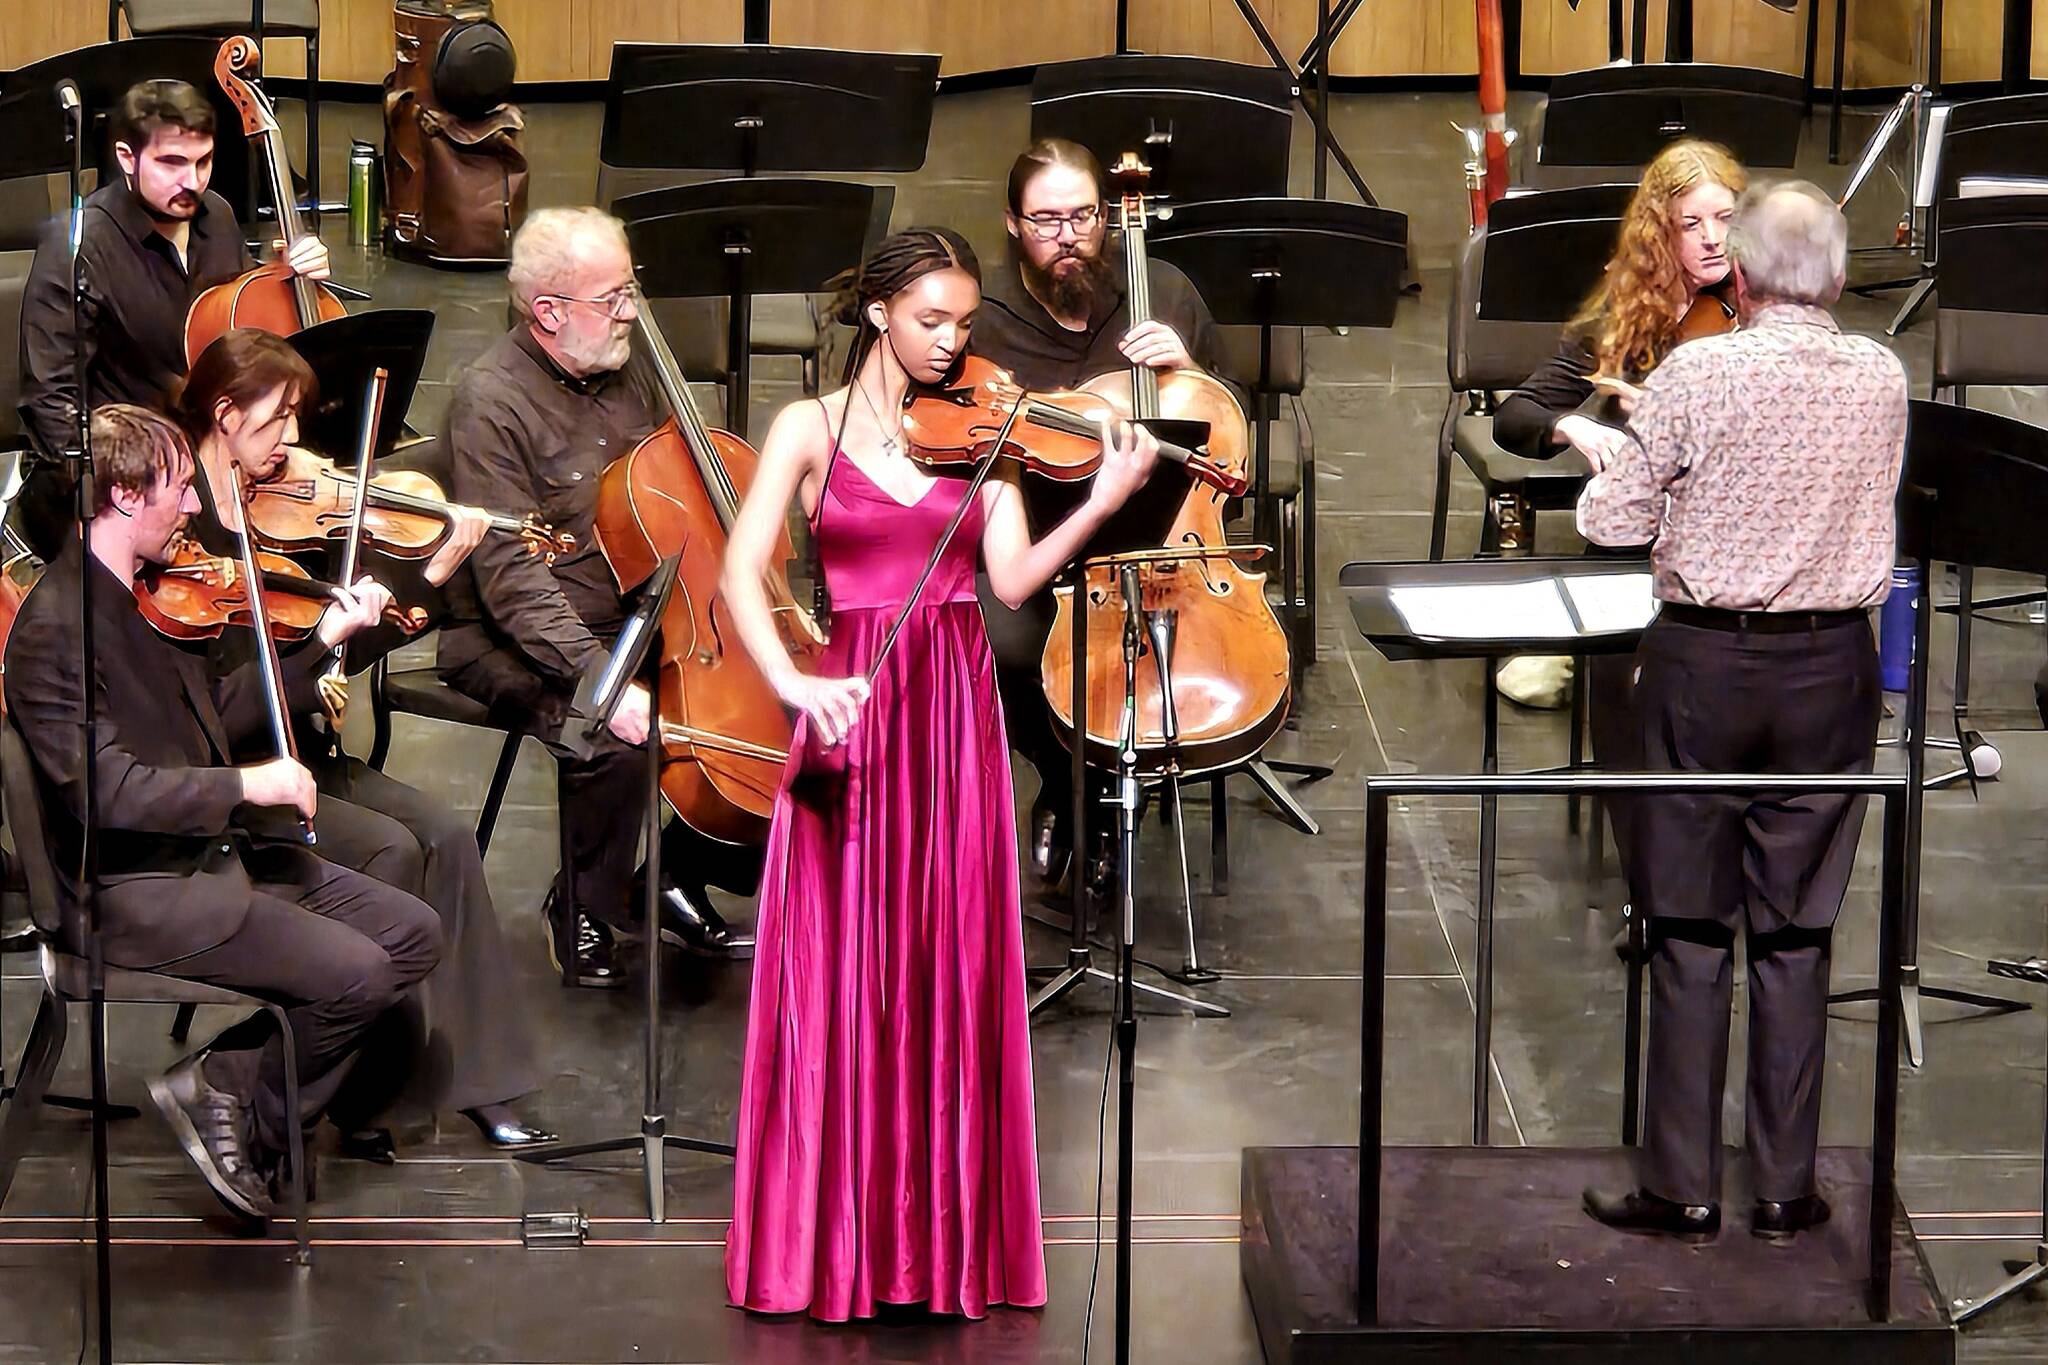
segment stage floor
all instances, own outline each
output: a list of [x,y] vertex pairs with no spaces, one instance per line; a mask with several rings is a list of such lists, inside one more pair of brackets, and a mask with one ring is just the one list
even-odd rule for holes
[[[1230,894],[1208,886],[1206,801],[1189,804],[1204,958],[1227,975],[1207,993],[1236,1012],[1224,1022],[1147,1015],[1139,1032],[1135,1334],[1141,1358],[1185,1365],[1242,1365],[1260,1352],[1238,1265],[1240,1155],[1247,1146],[1347,1143],[1356,1137],[1363,774],[1477,766],[1479,668],[1471,664],[1387,664],[1355,637],[1335,590],[1342,562],[1425,554],[1435,435],[1443,407],[1446,270],[1467,223],[1459,139],[1447,123],[1474,117],[1469,95],[1340,96],[1333,122],[1381,201],[1410,213],[1422,286],[1389,331],[1310,335],[1308,396],[1320,467],[1319,655],[1274,754],[1335,763],[1337,776],[1302,792],[1324,832],[1306,839],[1269,818],[1248,783],[1232,787]],[[461,1119],[405,1126],[395,1168],[324,1159],[316,1267],[296,1273],[277,1242],[235,1242],[210,1219],[212,1203],[154,1116],[113,1130],[119,1357],[130,1361],[1073,1362],[1082,1359],[1097,1193],[1097,1131],[1109,1032],[1105,995],[1083,991],[1033,1029],[1051,1305],[969,1326],[901,1321],[859,1331],[750,1319],[723,1306],[720,1248],[731,1191],[728,1165],[677,1157],[664,1227],[646,1226],[635,1162],[556,1172],[492,1158]],[[1496,1143],[1598,1148],[1616,1140],[1622,975],[1612,952],[1619,888],[1596,880],[1558,801],[1510,801],[1503,805],[1492,1108]],[[1900,1191],[1945,1295],[1968,1295],[1999,1279],[2001,1259],[2031,1256],[2038,1202],[2044,1018],[2038,1013],[1964,1022],[1932,1005],[1927,1067],[1902,1083]],[[1386,1131],[1390,1143],[1456,1144],[1468,1123],[1476,802],[1406,803],[1394,814]],[[548,1080],[527,1111],[575,1141],[635,1132],[641,1091],[638,993],[563,992],[550,977],[535,914],[555,859],[552,783],[542,753],[528,746],[489,857],[490,879],[519,964],[512,992],[539,1028]],[[2048,741],[2031,732],[2003,738],[2004,780],[1929,796],[1923,960],[1929,981],[1986,989],[1985,956],[2044,952]],[[0,1217],[0,1362],[67,1362],[77,1354],[90,1255],[81,1248],[86,1126],[59,1113],[41,1129]],[[951,222],[999,261],[1001,178],[1029,129],[1026,93],[1015,89],[941,98],[928,166],[899,189],[897,222]],[[665,1033],[673,1131],[730,1137],[749,969],[670,958]],[[389,305],[434,306],[440,319],[414,419],[438,424],[452,376],[504,330],[503,278],[390,264],[336,241],[336,273]],[[390,770],[472,812],[483,797],[497,737],[402,718]],[[589,200],[601,117],[593,105],[528,110],[535,205]],[[1830,1034],[1824,1142],[1867,1143],[1870,1030],[1868,1011],[1845,1010]],[[1977,634],[1978,703],[2025,709],[2042,652],[2040,627],[1983,626]],[[173,1060],[168,1009],[113,1010],[115,1095],[141,1102],[143,1080]],[[2005,1305],[1960,1337],[1965,1362],[2048,1358],[2048,1300]],[[1839,932],[1838,986],[1868,983],[1875,941],[1874,870],[1866,858]],[[1179,962],[1161,829],[1146,822],[1144,956]],[[1503,766],[1540,767],[1565,755],[1565,717],[1508,708],[1503,718]],[[518,1242],[521,1215],[581,1209],[592,1217],[591,1244],[579,1251],[527,1251]],[[335,195],[351,137],[382,138],[374,108],[336,104],[322,118]],[[11,1068],[34,1004],[27,958],[7,957],[3,1045]],[[1880,176],[1853,207],[1856,241],[1889,240],[1898,200]],[[768,359],[754,394],[756,429],[797,390],[794,365]],[[1450,546],[1468,554],[1478,539],[1478,496],[1457,476]],[[1092,1354],[1107,1361],[1110,1256],[1103,1255]],[[1924,386],[1933,326],[1923,320],[1899,345]],[[1896,297],[1844,307],[1850,326],[1877,331]],[[1825,165],[1818,122],[1802,170],[1832,188],[1847,171]],[[1569,517],[1543,519],[1541,547],[1570,547]],[[82,1018],[61,1082],[84,1087]],[[1033,960],[1057,961],[1061,939],[1033,925]],[[1296,185],[1307,192],[1310,142],[1296,143]]]

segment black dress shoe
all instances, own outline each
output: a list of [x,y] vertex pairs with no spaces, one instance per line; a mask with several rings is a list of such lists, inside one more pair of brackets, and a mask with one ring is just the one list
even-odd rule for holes
[[1583,1194],[1583,1208],[1594,1219],[1617,1230],[1671,1236],[1694,1242],[1710,1241],[1718,1232],[1721,1223],[1718,1205],[1682,1205],[1639,1189],[1622,1192],[1607,1192],[1589,1188]]
[[215,1195],[230,1212],[245,1220],[262,1221],[276,1213],[254,1144],[251,1119],[245,1102],[213,1087],[202,1072],[203,1052],[184,1060],[148,1084],[149,1092],[183,1149]]
[[461,1111],[464,1117],[473,1123],[490,1146],[501,1149],[522,1149],[552,1144],[560,1140],[556,1134],[521,1121],[505,1104],[495,1104]]
[[660,901],[661,913],[660,937],[663,942],[700,956],[722,958],[749,955],[753,947],[753,937],[736,933],[715,910],[704,892],[691,894],[675,887],[665,887]]
[[[616,945],[610,927],[579,911],[574,928],[574,970],[567,977],[571,984],[587,988],[612,989],[624,985],[624,976],[616,961]],[[558,975],[564,974],[557,946],[556,921],[558,912],[553,891],[544,904],[541,922],[547,943],[549,959]]]
[[1831,1215],[1831,1209],[1825,1198],[1816,1193],[1788,1201],[1757,1200],[1753,1208],[1751,1225],[1752,1235],[1779,1243],[1789,1242],[1796,1234],[1827,1222]]
[[388,1166],[396,1164],[396,1145],[391,1129],[379,1127],[345,1132],[339,1140],[338,1147],[340,1154],[351,1159]]

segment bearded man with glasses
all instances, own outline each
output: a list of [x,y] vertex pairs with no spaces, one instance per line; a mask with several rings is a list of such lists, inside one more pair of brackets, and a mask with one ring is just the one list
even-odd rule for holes
[[[604,661],[630,609],[593,535],[601,474],[653,430],[663,409],[647,384],[627,369],[639,302],[631,256],[620,220],[595,208],[558,208],[532,213],[512,242],[509,283],[520,322],[457,380],[446,427],[455,500],[517,517],[531,513],[575,538],[575,550],[545,564],[513,537],[486,537],[448,585],[449,618],[440,636],[439,667],[445,682],[490,708],[494,723],[530,733],[548,745],[557,759],[564,862],[543,911],[553,951],[555,922],[574,915],[575,960],[568,979],[582,986],[615,987],[624,980],[614,959],[614,931],[629,926],[640,903],[633,872],[645,799],[644,744],[652,715],[646,688],[635,682],[590,756],[577,756],[559,741],[583,673]],[[705,880],[745,892],[757,870],[758,855],[737,853],[730,868],[674,821],[664,842],[664,873],[679,890],[663,896],[662,935],[704,954],[724,954],[739,945],[700,891]]]
[[[987,274],[968,349],[1007,370],[1019,383],[1033,390],[1070,389],[1098,375],[1138,365],[1161,371],[1214,367],[1218,337],[1209,310],[1190,281],[1178,268],[1154,258],[1147,261],[1152,321],[1131,327],[1124,259],[1109,241],[1104,175],[1089,149],[1062,138],[1036,140],[1017,158],[1008,177],[1005,222],[1011,243],[1007,261]],[[998,669],[998,684],[1011,743],[1041,775],[1031,834],[1034,863],[1043,879],[1057,882],[1071,852],[1066,824],[1072,806],[1070,760],[1052,727],[1040,680],[1040,661],[1054,614],[1050,589],[1013,611],[992,594],[984,574],[980,593]],[[1058,519],[1055,509],[1038,506],[1036,479],[1023,485],[1034,535]]]

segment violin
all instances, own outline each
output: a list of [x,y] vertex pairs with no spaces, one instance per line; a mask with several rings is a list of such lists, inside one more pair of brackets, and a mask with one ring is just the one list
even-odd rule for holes
[[[292,448],[280,476],[252,486],[246,517],[265,543],[290,550],[321,549],[346,539],[354,516],[359,481],[356,475],[307,450]],[[435,480],[419,471],[373,473],[368,487],[362,527],[364,543],[394,558],[417,559],[431,557],[447,538],[452,514],[447,496]],[[520,519],[493,514],[490,530],[520,538],[530,552],[550,563],[576,549],[575,536],[554,530],[535,515]]]
[[1674,346],[1704,337],[1725,334],[1739,329],[1739,320],[1735,306],[1721,286],[1697,294],[1680,319]]
[[[663,752],[661,783],[664,798],[686,824],[708,838],[740,846],[763,843],[794,735],[791,719],[739,640],[719,587],[729,535],[759,460],[744,439],[706,425],[674,355],[643,302],[634,326],[672,415],[601,476],[595,525],[596,541],[623,592],[640,587],[669,556],[680,555],[679,575],[661,620],[659,690],[654,710]],[[799,659],[815,654],[824,645],[822,631],[798,603],[778,566],[764,586],[785,647]],[[785,531],[773,562],[779,566],[794,555]]]
[[[253,627],[254,615],[243,564],[232,556],[210,556],[190,537],[180,537],[167,564],[151,566],[136,582],[134,591],[142,616],[164,636],[187,642],[219,637],[228,627]],[[310,636],[336,592],[336,585],[313,578],[302,566],[283,556],[262,550],[257,553],[272,640],[293,644]],[[429,624],[428,614],[420,607],[402,608],[394,605],[387,610],[385,618],[410,635]]]
[[[1136,731],[1140,770],[1188,775],[1232,766],[1257,753],[1285,721],[1291,692],[1291,657],[1287,637],[1264,594],[1265,576],[1239,570],[1234,557],[1252,551],[1229,545],[1224,528],[1225,502],[1247,484],[1247,420],[1232,391],[1211,375],[1190,369],[1164,373],[1138,366],[1092,379],[1083,387],[1141,423],[1163,417],[1208,423],[1207,460],[1229,472],[1226,480],[1199,479],[1190,487],[1162,551],[1122,557],[1136,560],[1143,610],[1175,612],[1176,640],[1172,657],[1174,736],[1168,737],[1164,694],[1155,668],[1138,672]],[[1085,757],[1107,767],[1118,758],[1125,686],[1121,663],[1122,614],[1108,608],[1120,597],[1116,563],[1088,566],[1081,583],[1089,604],[1085,684],[1089,722]],[[1133,153],[1125,153],[1110,174],[1119,194],[1131,326],[1151,319],[1145,234],[1147,166]],[[1055,588],[1055,621],[1041,660],[1041,682],[1057,727],[1068,737],[1073,733],[1074,670],[1072,617],[1075,585]]]
[[[282,259],[258,266],[231,280],[204,290],[192,304],[186,320],[185,346],[188,368],[220,334],[237,327],[251,327],[285,336],[347,313],[338,295],[324,285],[295,274]],[[214,61],[214,76],[239,113],[242,127],[266,173],[279,231],[288,246],[306,235],[291,178],[289,157],[273,105],[256,80],[261,58],[257,42],[239,34],[223,42]]]
[[[1024,393],[1008,373],[984,357],[969,355],[946,382],[936,387],[913,386],[906,396],[902,427],[914,459],[940,473],[979,462]],[[1111,399],[1086,388],[1029,394],[1000,455],[1037,474],[1063,483],[1088,478],[1101,467],[1102,418],[1124,416]],[[1234,467],[1212,457],[1206,446],[1190,449],[1160,438],[1160,456],[1184,466],[1192,476],[1229,496],[1242,496],[1249,484],[1241,463]]]

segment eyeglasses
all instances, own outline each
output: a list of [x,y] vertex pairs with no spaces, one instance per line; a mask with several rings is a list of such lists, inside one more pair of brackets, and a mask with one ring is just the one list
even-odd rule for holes
[[536,297],[548,298],[567,303],[580,303],[603,307],[609,318],[615,321],[625,321],[637,301],[638,290],[630,283],[596,297],[571,296],[562,294],[544,294]]
[[1063,228],[1071,227],[1076,237],[1084,235],[1093,229],[1102,217],[1101,205],[1092,204],[1068,214],[1046,213],[1022,215],[1021,219],[1033,236],[1043,240],[1052,240],[1058,238]]

